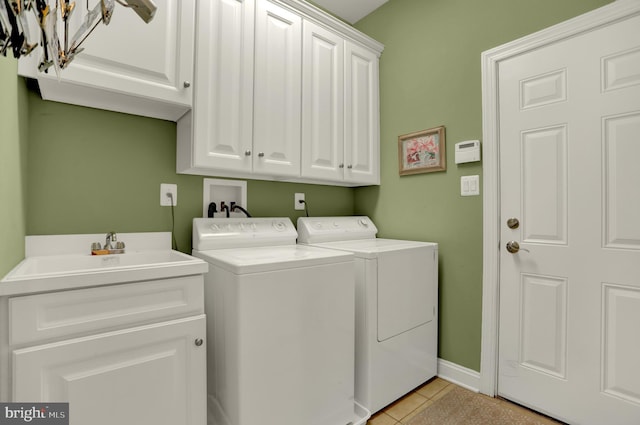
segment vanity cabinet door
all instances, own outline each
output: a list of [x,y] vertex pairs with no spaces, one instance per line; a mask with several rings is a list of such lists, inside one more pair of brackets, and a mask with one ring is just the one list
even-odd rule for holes
[[291,176],[298,177],[300,173],[301,96],[302,36],[302,18],[292,11],[265,0],[258,0],[256,4],[255,39],[254,118],[253,150],[253,173],[275,176]]
[[202,340],[205,336],[205,316],[201,315],[192,317],[20,349],[13,351],[13,401],[69,402],[71,425],[102,425],[125,424],[148,425],[206,425],[206,344]]

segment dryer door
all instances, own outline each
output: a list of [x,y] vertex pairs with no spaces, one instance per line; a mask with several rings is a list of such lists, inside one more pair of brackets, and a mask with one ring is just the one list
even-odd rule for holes
[[414,247],[407,249],[403,249],[381,253],[378,257],[378,330],[377,340],[381,342],[407,331],[429,322],[434,319],[435,307],[437,300],[437,288],[436,258],[433,247]]

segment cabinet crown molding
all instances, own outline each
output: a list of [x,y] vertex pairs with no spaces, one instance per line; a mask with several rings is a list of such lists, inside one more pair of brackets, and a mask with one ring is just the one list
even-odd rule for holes
[[352,26],[331,15],[327,12],[305,1],[293,0],[269,0],[274,3],[290,7],[307,19],[313,20],[318,23],[338,31],[344,35],[372,50],[376,52],[379,58],[384,49],[384,45],[373,38],[369,37]]

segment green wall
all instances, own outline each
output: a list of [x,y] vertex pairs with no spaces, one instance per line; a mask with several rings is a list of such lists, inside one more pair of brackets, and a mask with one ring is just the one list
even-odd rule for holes
[[[185,253],[191,250],[191,218],[202,216],[202,189],[203,177],[176,174],[176,124],[171,122],[41,100],[35,92],[29,94],[29,169],[27,231],[28,235],[124,232],[171,231],[171,208],[160,206],[160,183],[174,183],[178,185],[178,204],[175,209],[176,221],[176,237],[179,249]],[[353,189],[326,186],[257,181],[248,181],[248,208],[253,216],[289,216],[295,221],[303,212],[293,210],[294,192],[304,192],[311,213],[317,215],[352,215],[354,210]]]
[[27,93],[24,81],[16,76],[17,68],[17,60],[0,56],[0,279],[24,257],[24,239],[26,232],[26,189],[27,141]]
[[[384,44],[385,48],[380,61],[381,161],[381,186],[356,189],[355,197],[356,213],[370,215],[380,230],[380,236],[439,242],[440,261],[440,298],[439,357],[474,370],[480,371],[482,271],[482,196],[460,197],[460,175],[482,175],[481,163],[454,165],[454,144],[463,140],[482,139],[481,72],[481,52],[606,4],[610,0],[483,0],[391,0],[380,8],[357,23],[356,27]],[[447,171],[398,177],[397,136],[441,125],[446,127]]]

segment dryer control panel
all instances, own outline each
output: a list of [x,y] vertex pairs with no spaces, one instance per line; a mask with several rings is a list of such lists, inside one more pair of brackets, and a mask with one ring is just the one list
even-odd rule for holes
[[297,222],[298,236],[298,242],[307,244],[336,241],[366,239],[375,239],[378,230],[372,221],[367,216],[347,216],[343,217],[300,217]]

